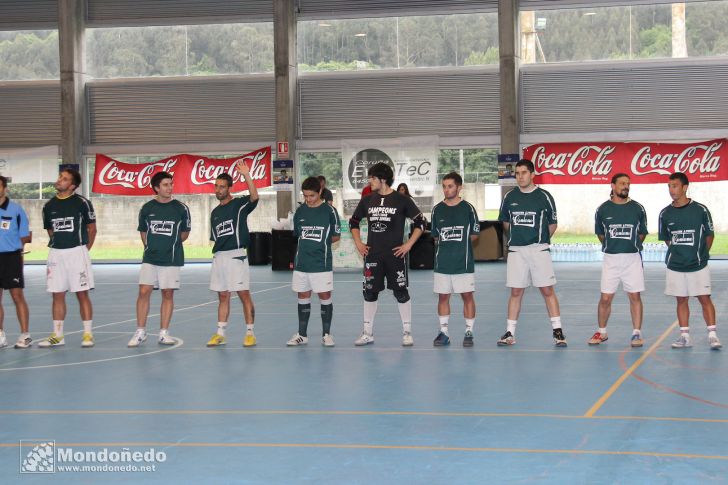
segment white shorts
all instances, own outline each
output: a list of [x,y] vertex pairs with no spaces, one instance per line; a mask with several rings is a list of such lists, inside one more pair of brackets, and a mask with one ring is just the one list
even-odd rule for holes
[[333,291],[333,271],[326,272],[306,273],[307,272],[293,271],[292,282],[291,287],[293,291],[301,293],[311,291],[315,293],[323,293]]
[[692,272],[677,272],[666,268],[666,279],[665,294],[670,296],[689,297],[711,295],[711,278],[708,266],[698,271]]
[[47,291],[52,293],[75,292],[80,292],[95,289],[94,280],[90,256],[86,246],[78,246],[73,248],[63,249],[50,248],[48,256],[47,267]]
[[180,289],[180,266],[159,266],[147,263],[142,263],[140,271],[139,284],[152,286],[156,289]]
[[624,292],[632,293],[636,293],[645,291],[644,273],[640,252],[635,253],[613,254],[604,253],[601,278],[601,292],[607,294],[615,294],[621,281]]
[[460,294],[465,293],[474,292],[475,286],[474,273],[454,274],[445,274],[434,272],[434,293],[441,294],[451,294],[455,293]]
[[507,275],[506,286],[510,288],[526,288],[532,285],[538,288],[552,286],[556,284],[556,280],[548,244],[533,244],[528,246],[513,247],[509,248],[507,263]]
[[211,269],[210,290],[217,292],[236,292],[249,290],[250,286],[250,275],[248,259],[246,255],[246,250],[242,248],[234,250],[214,252]]

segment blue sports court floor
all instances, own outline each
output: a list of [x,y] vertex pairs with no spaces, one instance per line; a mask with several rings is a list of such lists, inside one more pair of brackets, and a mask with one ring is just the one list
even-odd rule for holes
[[[675,351],[668,346],[676,335],[674,302],[663,294],[664,265],[648,262],[643,349],[628,348],[631,330],[626,295],[616,296],[606,344],[590,349],[585,342],[595,330],[600,263],[557,263],[558,292],[569,348],[554,349],[543,302],[536,290],[527,291],[514,348],[497,348],[496,341],[503,332],[507,295],[504,263],[476,265],[478,316],[474,349],[462,349],[461,303],[453,298],[452,345],[444,349],[431,346],[438,327],[430,271],[411,272],[415,347],[402,349],[399,316],[392,294],[382,294],[375,326],[376,344],[361,349],[352,346],[361,324],[361,286],[359,273],[335,274],[333,348],[323,348],[315,337],[303,348],[285,348],[286,341],[296,330],[296,300],[289,287],[290,273],[271,272],[268,267],[252,267],[252,288],[257,311],[257,348],[242,349],[243,328],[240,303],[235,303],[226,348],[209,349],[204,345],[216,326],[216,296],[207,290],[208,264],[190,264],[183,269],[183,288],[177,294],[171,333],[180,340],[174,347],[160,347],[151,339],[138,349],[125,348],[134,327],[137,265],[95,265],[97,289],[93,293],[96,347],[82,350],[77,304],[70,298],[65,349],[0,350],[0,466],[2,483],[333,483],[453,484],[461,483],[728,483],[728,350],[710,352],[698,303],[691,301],[694,348]],[[32,334],[36,341],[50,332],[50,298],[44,291],[44,266],[26,267]],[[728,330],[721,325],[727,312],[728,261],[711,262],[719,334],[728,345]],[[21,464],[38,444],[51,442],[56,446],[55,474],[20,473]],[[19,333],[11,300],[5,293],[6,329],[12,345]],[[317,337],[321,325],[318,311],[313,311],[308,335]],[[159,295],[154,295],[149,328],[156,333]],[[101,471],[104,465],[130,466],[124,471]],[[154,448],[155,462],[139,458]],[[150,471],[127,471],[133,466],[148,466]],[[60,469],[78,465],[76,472]]]

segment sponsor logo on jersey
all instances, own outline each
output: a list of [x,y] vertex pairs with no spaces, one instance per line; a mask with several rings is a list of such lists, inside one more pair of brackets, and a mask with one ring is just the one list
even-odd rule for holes
[[56,218],[52,219],[53,232],[74,232],[74,217],[66,217],[64,218]]
[[379,233],[384,232],[387,230],[387,226],[385,223],[377,221],[370,224],[370,229],[372,232]]
[[441,241],[456,241],[460,242],[463,241],[464,226],[454,226],[452,227],[445,227],[440,230],[440,237]]
[[608,230],[609,234],[609,238],[614,239],[621,239],[632,240],[634,228],[632,224],[610,224]]
[[230,218],[230,220],[226,220],[216,225],[215,228],[216,236],[219,237],[234,235],[233,222]]
[[689,230],[673,231],[671,235],[671,242],[673,245],[677,245],[694,246],[695,242],[695,230]]
[[535,227],[536,223],[536,212],[531,212],[520,211],[518,212],[512,212],[512,225],[518,226]]
[[149,227],[152,234],[159,235],[167,236],[171,237],[173,234],[175,223],[174,221],[165,221],[153,220],[149,222]]
[[321,242],[323,239],[324,228],[319,226],[308,226],[302,227],[301,234],[301,239],[313,241],[317,242]]

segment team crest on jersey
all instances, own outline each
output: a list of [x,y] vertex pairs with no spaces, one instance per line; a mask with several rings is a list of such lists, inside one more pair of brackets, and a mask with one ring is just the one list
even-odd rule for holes
[[167,236],[172,237],[175,223],[174,221],[160,221],[154,220],[149,222],[149,226],[152,234],[159,235]]
[[218,238],[220,237],[232,235],[234,234],[233,224],[232,220],[227,220],[220,223],[215,226],[215,231]]
[[301,239],[313,241],[317,242],[321,242],[323,239],[323,228],[319,226],[306,226],[302,227],[301,234]]
[[74,217],[66,217],[64,218],[58,218],[52,219],[53,231],[56,232],[74,232]]
[[519,212],[512,212],[512,225],[518,226],[535,227],[536,223],[536,212],[517,211]]
[[610,224],[609,227],[609,237],[613,239],[621,239],[632,240],[634,228],[632,224]]
[[459,242],[463,241],[463,236],[464,230],[463,226],[454,226],[452,227],[447,227],[440,230],[440,239],[443,241],[457,241]]
[[680,231],[673,231],[671,235],[671,244],[676,245],[694,246],[695,242],[695,230],[682,230]]

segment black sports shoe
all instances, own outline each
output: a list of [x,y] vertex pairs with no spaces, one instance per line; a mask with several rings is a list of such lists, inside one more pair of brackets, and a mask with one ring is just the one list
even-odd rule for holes
[[565,347],[567,346],[567,342],[563,333],[563,331],[561,328],[557,328],[553,330],[553,337],[555,344],[556,347]]
[[434,338],[433,345],[436,346],[446,346],[450,344],[450,338],[445,333],[441,332],[440,331],[435,339]]
[[473,347],[474,344],[473,339],[473,333],[469,330],[467,330],[464,337],[463,342],[463,347]]
[[506,331],[506,333],[498,340],[497,345],[500,346],[510,346],[515,344],[516,342],[515,338],[510,331]]

